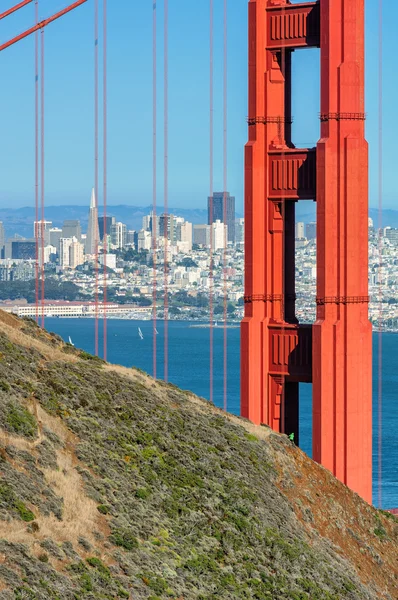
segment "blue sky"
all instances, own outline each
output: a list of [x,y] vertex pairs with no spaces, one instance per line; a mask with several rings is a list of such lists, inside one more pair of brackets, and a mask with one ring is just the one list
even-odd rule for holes
[[[89,204],[94,170],[93,79],[94,35],[93,24],[94,0],[85,4],[45,30],[46,60],[46,204]],[[148,206],[152,201],[152,0],[108,0],[108,82],[109,94],[108,189],[109,202]],[[192,3],[181,0],[169,0],[169,206],[205,207],[209,185],[209,0]],[[0,97],[1,131],[0,164],[0,207],[34,205],[34,40],[32,36],[0,54],[1,93]],[[228,190],[236,196],[239,209],[243,201],[243,149],[247,134],[247,0],[228,0]],[[394,145],[396,132],[396,99],[397,95],[394,24],[398,21],[398,2],[385,2],[383,46],[383,156],[383,204],[393,209],[396,205]],[[293,90],[294,142],[298,145],[315,145],[319,134],[319,51],[295,52]],[[366,87],[367,135],[370,145],[370,204],[376,207],[378,200],[378,0],[367,0],[367,78]],[[215,134],[214,189],[222,189],[222,148],[223,0],[215,0]],[[158,0],[158,203],[163,203],[163,0]],[[33,3],[0,23],[0,40],[6,40],[34,23]],[[40,17],[46,17],[66,5],[69,0],[40,0]],[[17,0],[2,0],[5,9]]]

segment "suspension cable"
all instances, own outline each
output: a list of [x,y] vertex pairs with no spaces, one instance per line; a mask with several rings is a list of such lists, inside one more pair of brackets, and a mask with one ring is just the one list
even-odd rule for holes
[[382,412],[383,408],[382,403],[382,343],[383,293],[381,282],[382,274],[382,211],[383,203],[382,199],[383,189],[382,169],[383,163],[383,76],[382,68],[383,48],[383,0],[379,0],[379,76],[378,80],[379,92],[379,103],[378,126],[379,130],[378,141],[378,230],[379,278],[379,297],[378,340],[378,396],[377,400],[378,408],[378,504],[380,509],[382,506]]
[[153,4],[153,179],[152,222],[151,226],[152,242],[153,278],[153,297],[152,301],[153,337],[153,377],[157,379],[157,150],[157,59],[157,5],[155,0]]
[[41,31],[41,236],[41,257],[40,255],[41,267],[41,325],[44,329],[45,319],[44,314],[45,292],[44,254],[44,230],[45,208],[45,79],[45,61],[44,28]]
[[[11,8],[0,14],[0,20],[1,20],[17,11],[27,5],[31,3],[33,0],[23,0]],[[36,25],[38,22],[38,20],[36,20]]]
[[214,266],[213,268],[214,254],[213,225],[214,203],[213,195],[214,175],[214,7],[213,0],[210,0],[210,29],[209,33],[210,41],[209,89],[209,181],[209,211],[210,239],[209,272],[209,364],[209,401],[213,403],[214,374],[214,275]]
[[107,302],[107,217],[107,0],[103,0],[103,241],[102,245],[103,251],[103,359],[107,361],[107,314],[106,310]]
[[[168,291],[168,221],[169,217],[168,212],[168,0],[164,0],[164,222],[164,289],[164,381],[168,382]],[[172,230],[172,225],[170,221],[170,233]]]
[[[39,238],[39,156],[39,35],[37,30],[35,36],[35,226],[34,230],[35,238],[35,306],[36,323],[39,323]],[[38,0],[35,0],[35,17],[36,25],[38,22]]]
[[[94,7],[94,42],[95,46],[94,51],[94,128],[94,180],[95,202],[95,206],[98,207],[99,172],[98,167],[99,145],[99,136],[98,132],[99,118],[99,55],[98,51],[99,25],[99,13],[98,0],[95,0]],[[95,324],[94,328],[95,344],[95,355],[98,355],[99,347],[99,336],[98,297],[98,285],[99,281],[98,264],[98,237],[96,233],[97,229],[95,226],[92,234],[94,237],[94,260],[95,282]],[[91,248],[88,249],[91,253]]]
[[227,309],[228,301],[227,278],[227,140],[227,81],[227,52],[228,48],[227,43],[227,0],[224,0],[224,8],[223,57],[224,68],[223,75],[223,189],[223,233],[224,237],[223,260],[223,269],[224,273],[223,282],[224,299],[223,310],[224,325],[223,338],[223,379],[224,383],[223,396],[223,405],[224,411],[227,411],[227,388],[228,384],[227,353]]

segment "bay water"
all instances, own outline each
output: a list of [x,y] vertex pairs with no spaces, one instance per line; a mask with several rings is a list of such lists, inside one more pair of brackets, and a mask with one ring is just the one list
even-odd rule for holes
[[[373,354],[373,499],[375,505],[379,505],[379,469],[381,469],[381,508],[398,508],[398,335],[384,332],[381,337],[374,333]],[[183,389],[189,390],[204,398],[209,398],[209,328],[197,322],[169,321],[169,381]],[[107,323],[107,361],[129,367],[137,367],[152,375],[153,367],[153,326],[151,321],[144,321],[109,319]],[[240,413],[240,331],[237,325],[227,329],[227,411],[236,414]],[[58,334],[66,341],[71,337],[75,346],[94,354],[94,319],[70,319],[46,318],[45,328]],[[312,411],[311,385],[303,384],[300,388],[300,446],[310,457],[312,442]],[[224,329],[220,326],[214,328],[214,404],[223,407],[224,373],[223,363]],[[163,378],[164,337],[164,322],[157,321],[157,378]],[[382,425],[381,429],[382,459],[380,463],[378,454],[379,438],[379,370],[382,377]],[[103,324],[100,320],[99,333],[99,349],[102,356],[103,338]],[[381,370],[379,366],[379,344],[381,340]],[[141,340],[138,327],[144,336]]]

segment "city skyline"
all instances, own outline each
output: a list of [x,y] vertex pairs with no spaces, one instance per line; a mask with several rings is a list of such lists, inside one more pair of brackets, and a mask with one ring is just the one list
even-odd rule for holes
[[[93,67],[92,7],[88,3],[46,30],[46,149],[46,205],[84,203],[85,191],[94,184],[93,120],[83,117],[92,111]],[[110,140],[109,165],[109,202],[150,205],[152,198],[152,136],[148,134],[152,127],[152,57],[152,4],[124,3],[122,12],[114,3],[109,6],[109,121]],[[200,206],[201,198],[209,196],[209,105],[208,7],[205,2],[195,8],[196,30],[185,26],[189,15],[182,0],[174,0],[169,16],[170,34],[169,70],[170,104],[169,193],[175,207]],[[34,205],[34,76],[34,39],[30,38],[2,53],[0,59],[3,75],[9,83],[1,93],[0,110],[10,117],[5,120],[3,136],[7,149],[0,154],[2,163],[2,186],[0,192],[0,206]],[[241,31],[247,32],[247,2],[228,5],[228,188],[232,190],[241,208],[243,197],[243,154],[247,136],[247,63],[247,41]],[[317,51],[311,51],[306,59],[311,61],[311,76],[306,75],[302,53],[294,54],[293,93],[294,106],[293,141],[298,145],[308,142],[313,145],[319,138],[318,81],[319,61]],[[372,0],[366,0],[367,37],[366,60],[367,137],[370,149],[370,205],[378,206],[378,91],[372,82],[378,77],[377,46],[377,7]],[[222,36],[215,35],[214,81],[215,85],[215,140],[214,189],[222,189],[222,53]],[[394,127],[384,130],[383,202],[387,208],[396,205],[393,155]],[[383,72],[393,72],[393,24],[398,16],[398,5],[393,3],[389,8],[389,19],[384,20],[383,51]],[[33,21],[33,9],[27,7],[0,23],[1,38],[5,38],[30,26]],[[161,60],[159,60],[158,84],[158,204],[163,192],[162,155],[163,89]],[[383,91],[384,123],[394,122],[395,79],[385,77]],[[191,133],[195,140],[188,152],[180,153],[185,133],[179,125],[188,110],[198,116],[191,125]],[[162,3],[157,3],[159,59],[163,50],[162,27]],[[40,18],[54,11],[50,0],[40,0]],[[222,6],[215,5],[215,32],[222,27]],[[134,35],[123,41],[127,21],[133,24]],[[69,37],[70,27],[74,28],[74,44],[70,49]],[[71,97],[79,97],[79,103],[69,102]],[[138,85],[142,93],[139,98],[135,92]],[[58,110],[62,110],[63,120],[58,119]],[[139,140],[131,146],[130,139]],[[187,198],[186,189],[192,190]]]

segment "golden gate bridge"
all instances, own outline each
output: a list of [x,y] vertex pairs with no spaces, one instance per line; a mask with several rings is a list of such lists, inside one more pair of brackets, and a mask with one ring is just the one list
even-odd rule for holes
[[[371,325],[368,318],[368,155],[364,132],[364,0],[322,0],[293,3],[289,0],[249,0],[249,86],[248,141],[245,150],[245,311],[241,332],[241,414],[258,424],[267,424],[282,433],[292,432],[298,442],[299,382],[313,383],[313,457],[369,502],[372,498],[372,370]],[[38,21],[39,0],[24,0],[0,13],[0,21],[33,3],[35,21],[30,28],[0,45],[2,52],[28,36],[35,35],[35,201],[36,233],[36,320],[44,326],[45,277],[44,272],[45,174],[45,28],[72,11],[77,20],[79,7],[91,0],[77,0],[44,20]],[[307,48],[320,48],[321,63],[321,87],[320,140],[315,148],[297,148],[292,142],[292,52]],[[295,243],[294,238],[295,204],[298,200],[317,201],[317,317],[312,326],[298,324],[295,314]],[[94,131],[93,184],[96,200],[99,196],[99,125],[102,120],[102,204],[106,239],[107,184],[107,0],[94,0],[93,42],[94,46]],[[103,358],[107,358],[107,247],[95,241],[95,354],[99,353],[99,326],[103,327]],[[163,0],[163,34],[164,120],[163,124],[164,214],[168,215],[168,122],[169,106],[168,83],[168,0]],[[214,0],[209,0],[210,63],[209,68],[209,198],[212,203],[214,170]],[[153,214],[156,219],[157,201],[157,2],[153,2]],[[227,190],[227,41],[227,0],[223,1],[223,116],[223,189]],[[163,228],[164,380],[168,381],[168,307],[169,255],[167,231]],[[152,239],[153,261],[152,301],[153,343],[153,376],[157,376],[157,310],[159,290],[156,232]],[[214,363],[214,338],[213,239],[210,235],[210,288],[209,292],[210,328],[209,398],[213,400]],[[224,283],[223,404],[227,410],[227,240],[224,234]],[[100,81],[99,47],[102,43],[102,114],[100,119]],[[379,491],[381,475],[381,438],[379,434]],[[381,425],[381,381],[379,387],[379,429]],[[100,7],[102,7],[102,33],[99,29]],[[103,270],[101,274],[98,255],[102,254]]]

